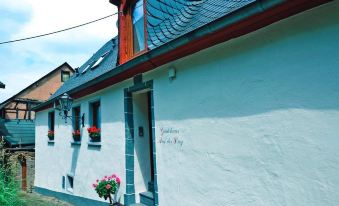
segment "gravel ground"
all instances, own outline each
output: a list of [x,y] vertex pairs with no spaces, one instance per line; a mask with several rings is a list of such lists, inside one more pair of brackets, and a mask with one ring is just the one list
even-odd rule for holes
[[22,193],[21,192],[20,197],[24,202],[26,206],[72,206],[71,204],[64,202],[52,197],[43,196],[39,194],[33,193]]

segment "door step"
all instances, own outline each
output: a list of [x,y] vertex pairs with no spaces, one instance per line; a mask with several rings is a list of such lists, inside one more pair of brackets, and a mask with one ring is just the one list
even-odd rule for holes
[[140,203],[136,203],[129,206],[148,206]]
[[154,206],[154,196],[152,192],[144,192],[139,194],[140,196],[140,202],[145,205],[148,206]]

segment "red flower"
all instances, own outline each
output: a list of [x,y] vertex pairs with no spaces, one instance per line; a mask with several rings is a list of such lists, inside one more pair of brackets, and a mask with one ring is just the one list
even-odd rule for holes
[[50,138],[54,138],[54,131],[50,130],[49,129],[47,136]]
[[72,133],[74,137],[75,136],[80,136],[81,132],[80,134],[80,130],[76,130]]
[[106,190],[107,188],[109,190],[111,187],[110,183],[109,185],[108,183],[106,186]]
[[93,127],[89,127],[87,130],[91,137],[91,135],[97,136],[100,136],[100,129],[95,127],[94,125]]

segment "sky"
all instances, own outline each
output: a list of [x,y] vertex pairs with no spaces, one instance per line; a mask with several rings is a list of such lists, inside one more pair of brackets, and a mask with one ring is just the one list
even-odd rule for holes
[[[51,71],[67,61],[74,68],[79,67],[88,59],[103,45],[109,40],[118,34],[116,26],[117,16],[115,16],[77,29],[49,36],[26,41],[0,45],[0,81],[6,84],[6,89],[0,89],[0,102],[4,101],[17,93]],[[36,0],[0,0],[0,42],[11,40],[47,33],[85,23],[111,14],[116,12],[116,7],[107,0]]]

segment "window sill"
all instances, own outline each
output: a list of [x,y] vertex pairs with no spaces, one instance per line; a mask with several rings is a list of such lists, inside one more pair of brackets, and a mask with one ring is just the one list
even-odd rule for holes
[[101,142],[88,142],[88,146],[91,147],[101,147]]
[[55,141],[53,140],[48,140],[48,144],[50,145],[55,144]]
[[81,145],[81,141],[71,141],[71,143],[70,141],[71,145]]
[[72,194],[74,193],[72,188],[67,188],[66,191]]

